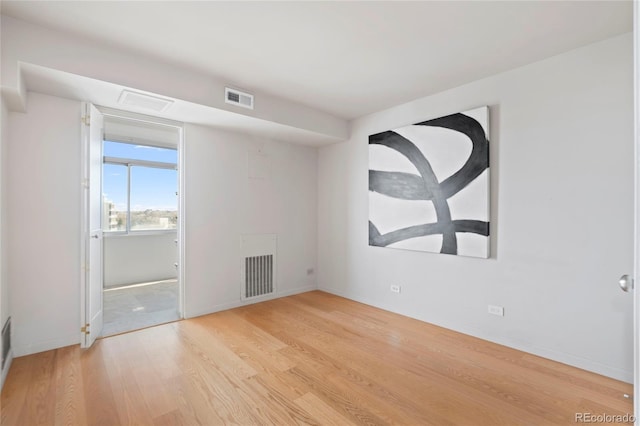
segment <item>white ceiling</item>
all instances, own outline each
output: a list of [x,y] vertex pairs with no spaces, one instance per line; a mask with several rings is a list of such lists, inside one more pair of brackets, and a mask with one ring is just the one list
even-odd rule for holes
[[146,54],[215,76],[246,90],[257,90],[295,101],[342,118],[350,119],[454,87],[632,30],[632,1],[540,1],[362,2],[243,2],[182,1],[166,2],[125,2],[5,1],[1,5],[3,14]]

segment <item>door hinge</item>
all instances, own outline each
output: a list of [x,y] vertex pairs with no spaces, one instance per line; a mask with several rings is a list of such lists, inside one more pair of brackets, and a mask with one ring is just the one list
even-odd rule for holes
[[81,184],[83,188],[89,188],[89,183],[90,185],[89,179],[82,179]]
[[87,114],[82,116],[81,119],[83,123],[84,124],[88,126],[90,125],[90,115]]
[[86,335],[90,334],[89,329],[90,324],[86,324],[85,326],[81,327],[81,333],[84,333]]

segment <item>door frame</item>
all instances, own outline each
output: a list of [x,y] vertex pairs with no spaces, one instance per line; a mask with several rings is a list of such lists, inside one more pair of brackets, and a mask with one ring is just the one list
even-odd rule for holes
[[[94,105],[105,117],[115,117],[135,121],[169,126],[177,128],[179,137],[177,146],[178,156],[177,170],[178,178],[178,208],[177,239],[178,263],[177,274],[179,291],[178,308],[179,318],[185,318],[185,275],[184,271],[185,249],[185,222],[184,218],[185,210],[185,185],[184,172],[185,168],[184,141],[184,123],[172,120]],[[85,318],[88,307],[88,303],[82,295],[86,294],[87,278],[86,280],[87,256],[87,246],[88,224],[86,220],[88,212],[88,206],[85,199],[86,183],[84,176],[89,170],[89,166],[84,137],[87,127],[82,123],[81,136],[81,176],[80,194],[81,204],[80,239],[80,279],[81,291],[80,310],[81,314],[80,323],[81,330],[85,324]],[[81,339],[84,339],[84,332],[81,331]]]
[[185,272],[186,232],[186,225],[185,216],[186,210],[185,206],[186,196],[186,182],[185,175],[186,171],[185,162],[185,134],[184,123],[180,123],[179,130],[178,153],[178,189],[179,193],[178,200],[178,228],[177,232],[178,246],[178,268],[179,304],[178,309],[180,319],[186,318],[186,276]]

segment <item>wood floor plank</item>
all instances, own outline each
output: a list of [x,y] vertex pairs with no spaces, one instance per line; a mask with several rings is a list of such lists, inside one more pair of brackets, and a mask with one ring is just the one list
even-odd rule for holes
[[153,419],[153,426],[188,426],[192,424],[182,413],[179,409],[177,409],[172,411],[168,412]]
[[[180,418],[184,418],[187,425],[220,425],[224,424],[224,420],[219,416],[215,409],[210,403],[210,397],[206,392],[202,392],[201,388],[198,384],[197,376],[190,367],[186,366],[183,375],[173,378],[171,383],[175,392]],[[175,412],[171,417],[176,417]]]
[[0,423],[4,425],[14,425],[19,424],[19,420],[26,407],[26,400],[28,393],[29,384],[31,383],[31,365],[36,357],[30,357],[20,357],[13,360],[10,370],[11,374],[7,378],[3,387],[0,402]]
[[325,293],[315,291],[98,340],[91,350],[69,347],[14,359],[0,398],[0,425],[228,425],[306,424],[311,425],[564,425],[575,424],[576,414],[622,416],[632,413],[632,386],[602,376]]
[[283,395],[290,400],[295,400],[306,393],[310,392],[311,389],[303,383],[292,380],[287,371],[283,372],[275,370],[258,374],[246,380],[249,381],[259,383],[263,388],[269,391]]
[[178,322],[172,324],[167,324],[167,328],[157,327],[153,327],[145,329],[145,333],[129,333],[128,335],[135,336],[145,348],[145,352],[149,360],[149,364],[153,369],[156,376],[165,381],[180,375],[182,370],[179,362],[183,353],[187,349],[181,344],[175,328],[178,327]]
[[53,379],[58,352],[48,351],[37,355],[32,366],[31,384],[26,402],[27,406],[25,412],[27,416],[25,420],[31,424],[36,425],[46,425],[50,423],[49,413],[55,412],[55,391]]
[[[222,420],[224,424],[238,424],[243,425],[260,424],[253,414],[252,407],[243,403],[239,395],[245,391],[241,388],[242,379],[253,376],[255,372],[248,374],[249,366],[241,366],[242,361],[228,350],[222,351],[222,343],[210,337],[197,322],[194,326],[183,327],[183,333],[182,337],[192,350],[186,353],[183,361],[187,368],[186,374],[189,379],[190,391],[199,394],[209,407],[209,411],[214,411]],[[214,359],[217,354],[224,354],[225,358],[221,360]]]
[[87,418],[87,424],[94,425],[109,425],[120,424],[119,412],[124,408],[116,404],[113,393],[112,387],[115,383],[112,383],[107,370],[105,360],[107,357],[103,348],[104,341],[101,340],[94,343],[93,347],[83,352],[80,357],[81,372],[84,386]]
[[272,335],[256,327],[244,318],[246,310],[242,309],[224,311],[216,314],[215,317],[211,316],[206,316],[202,318],[209,322],[215,320],[216,328],[218,330],[233,334],[241,341],[245,341],[258,348],[264,350],[276,351],[286,346],[286,344],[280,341]]
[[[230,315],[223,313],[227,315],[217,315],[214,317],[203,319],[207,325],[207,330],[219,339],[223,340],[228,347],[256,371],[264,370],[266,369],[284,371],[294,366],[289,359],[281,356],[277,351],[287,345],[247,322],[239,315]],[[264,337],[268,335],[268,340]],[[238,330],[235,326],[239,326]]]
[[170,411],[170,409],[163,410],[155,414],[148,405],[145,388],[149,385],[145,382],[137,379],[138,361],[143,354],[139,347],[133,354],[128,349],[129,345],[126,344],[127,336],[121,335],[101,342],[105,356],[105,368],[110,379],[112,393],[117,407],[121,424],[149,424],[156,415]]
[[191,352],[199,357],[201,361],[229,374],[233,376],[237,376],[245,378],[253,376],[258,373],[239,357],[219,339],[209,333],[201,318],[196,318],[190,321],[183,321],[178,329],[178,334],[183,344],[186,344],[191,350]]
[[319,424],[329,426],[354,426],[355,424],[343,416],[312,393],[306,393],[306,394],[294,400],[295,403],[313,416]]
[[248,392],[246,395],[251,399],[247,401],[250,404],[261,403],[257,408],[261,424],[288,424],[311,425],[318,425],[318,422],[303,409],[294,403],[293,399],[289,398],[278,390],[270,386],[263,385],[263,383],[269,383],[270,379],[263,382],[256,380],[256,376],[244,380]]
[[314,394],[350,420],[360,424],[373,425],[383,425],[388,423],[373,412],[369,406],[357,396],[350,392],[348,393],[342,391],[331,385],[326,376],[319,374],[318,370],[313,370],[305,366],[299,366],[293,368],[288,372],[293,378],[306,384],[312,389]]
[[58,426],[64,425],[69,426],[83,424],[87,424],[86,405],[84,387],[82,379],[80,361],[79,363],[80,349],[76,346],[62,347],[58,352],[58,365],[55,370],[55,387],[57,392],[54,424]]

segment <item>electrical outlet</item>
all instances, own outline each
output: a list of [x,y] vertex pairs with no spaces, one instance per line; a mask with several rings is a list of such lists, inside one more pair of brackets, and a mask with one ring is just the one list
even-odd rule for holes
[[504,316],[504,308],[500,306],[490,305],[488,305],[488,313],[493,315],[500,316]]
[[391,285],[390,290],[395,293],[400,293],[401,291],[401,287],[398,285]]

